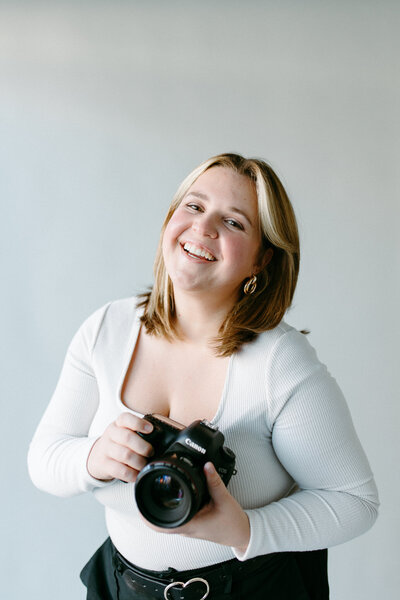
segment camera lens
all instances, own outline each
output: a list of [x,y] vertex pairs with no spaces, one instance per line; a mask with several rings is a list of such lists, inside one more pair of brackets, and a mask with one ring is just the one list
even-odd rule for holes
[[169,528],[178,527],[191,519],[202,504],[207,493],[206,483],[201,471],[193,466],[175,457],[170,457],[161,461],[155,461],[147,464],[138,475],[135,487],[135,496],[138,507],[143,516],[150,522],[160,527]]
[[178,481],[170,475],[162,474],[155,477],[152,483],[151,492],[152,499],[155,505],[159,504],[160,508],[171,509],[176,509],[183,502],[184,492]]

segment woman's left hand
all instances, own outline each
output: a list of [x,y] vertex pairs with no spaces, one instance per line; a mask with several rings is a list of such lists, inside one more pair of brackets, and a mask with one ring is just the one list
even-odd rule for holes
[[164,533],[173,533],[183,535],[187,537],[198,538],[233,547],[240,553],[245,554],[250,538],[250,527],[248,517],[242,508],[229,492],[212,463],[207,462],[204,469],[211,500],[187,523],[177,528],[160,528],[155,526],[147,521],[148,526],[157,531]]

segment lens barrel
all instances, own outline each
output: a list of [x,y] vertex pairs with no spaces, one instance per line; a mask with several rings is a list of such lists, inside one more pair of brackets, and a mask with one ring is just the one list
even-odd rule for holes
[[154,525],[165,528],[175,528],[189,521],[199,509],[208,494],[205,478],[201,470],[197,469],[189,459],[182,457],[165,457],[161,460],[156,460],[149,463],[139,473],[135,486],[135,496],[138,507],[143,516]]

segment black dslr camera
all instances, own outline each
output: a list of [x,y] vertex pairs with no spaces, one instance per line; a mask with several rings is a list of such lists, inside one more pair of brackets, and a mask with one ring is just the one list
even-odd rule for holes
[[203,467],[206,462],[211,460],[226,486],[235,470],[235,454],[224,445],[224,435],[215,429],[206,421],[196,421],[187,427],[161,415],[149,415],[143,417],[153,424],[154,429],[150,434],[137,433],[153,446],[155,455],[140,472],[136,480],[135,495],[138,508],[147,520],[157,526],[165,528],[175,528],[189,521],[209,499],[209,495]]

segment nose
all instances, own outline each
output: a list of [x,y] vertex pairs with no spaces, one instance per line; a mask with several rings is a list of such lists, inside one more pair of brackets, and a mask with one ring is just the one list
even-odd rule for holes
[[205,215],[204,212],[201,216],[199,215],[194,221],[192,225],[192,230],[201,236],[208,237],[213,239],[217,238],[218,234],[217,226],[216,225],[215,220],[211,214]]

